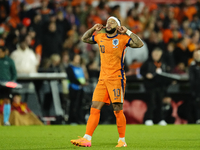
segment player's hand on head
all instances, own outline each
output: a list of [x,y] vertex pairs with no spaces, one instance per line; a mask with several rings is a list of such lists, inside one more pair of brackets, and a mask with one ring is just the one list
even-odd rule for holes
[[121,34],[125,34],[127,30],[128,29],[124,26],[118,26],[117,29]]
[[96,24],[92,27],[97,31],[99,31],[103,28],[106,28],[101,24]]

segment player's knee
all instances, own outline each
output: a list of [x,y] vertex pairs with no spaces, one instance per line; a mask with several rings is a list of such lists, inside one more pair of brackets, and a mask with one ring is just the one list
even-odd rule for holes
[[97,108],[99,106],[97,104],[93,103],[92,103],[91,107],[93,108]]
[[119,103],[115,104],[113,104],[113,110],[117,112],[118,112],[123,109],[123,104]]
[[101,110],[102,106],[103,108],[104,103],[102,102],[93,101],[91,107],[94,108]]

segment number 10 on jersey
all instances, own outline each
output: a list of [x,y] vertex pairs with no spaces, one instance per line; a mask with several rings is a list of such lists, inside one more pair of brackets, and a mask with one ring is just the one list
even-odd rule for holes
[[101,52],[104,53],[105,53],[105,46],[104,45],[100,45]]
[[113,89],[114,95],[114,97],[119,97],[120,95],[120,89]]

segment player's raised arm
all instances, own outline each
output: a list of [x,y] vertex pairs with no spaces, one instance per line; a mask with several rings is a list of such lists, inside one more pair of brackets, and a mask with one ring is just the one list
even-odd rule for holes
[[126,28],[127,27],[122,26],[118,26],[117,30],[121,33],[123,34],[127,33],[126,34],[131,37],[132,40],[130,41],[129,46],[133,48],[139,48],[143,46],[144,45],[141,39],[135,34]]
[[91,44],[95,44],[96,42],[93,41],[92,36],[95,31],[99,31],[103,28],[105,27],[101,24],[95,24],[93,27],[85,32],[81,39],[83,42]]

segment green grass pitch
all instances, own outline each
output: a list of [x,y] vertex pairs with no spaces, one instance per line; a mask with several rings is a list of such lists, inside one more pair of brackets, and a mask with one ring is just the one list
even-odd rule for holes
[[137,150],[200,150],[200,125],[176,125],[160,126],[156,125],[152,126],[136,125],[127,125],[126,134],[126,140],[128,147],[122,148],[115,148],[118,138],[118,134],[116,125],[99,125],[95,131],[92,142],[92,147],[76,147],[70,143],[70,139],[75,139],[79,136],[83,136],[85,131],[85,125],[69,126],[71,125],[61,125],[59,126],[55,125],[50,126],[19,126],[21,127],[11,126],[8,127],[4,126],[0,126],[0,150],[79,150],[87,149],[92,150],[112,150],[116,149]]

